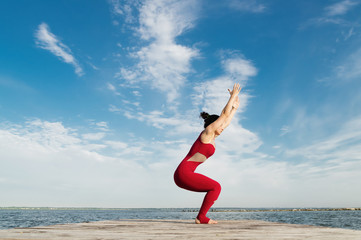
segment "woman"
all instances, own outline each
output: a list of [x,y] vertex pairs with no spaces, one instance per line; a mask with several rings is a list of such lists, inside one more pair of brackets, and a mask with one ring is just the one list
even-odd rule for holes
[[221,187],[219,183],[201,174],[195,173],[195,169],[215,152],[215,138],[220,135],[225,128],[229,125],[239,105],[239,99],[238,95],[241,89],[239,84],[235,84],[232,91],[228,90],[230,94],[230,97],[220,116],[216,115],[210,115],[202,111],[201,116],[204,120],[204,129],[191,148],[189,152],[177,168],[174,174],[174,180],[177,185],[178,186],[187,190],[199,192],[208,192],[206,194],[198,215],[194,221],[198,224],[216,224],[217,222],[206,217],[207,212],[217,199],[221,191]]

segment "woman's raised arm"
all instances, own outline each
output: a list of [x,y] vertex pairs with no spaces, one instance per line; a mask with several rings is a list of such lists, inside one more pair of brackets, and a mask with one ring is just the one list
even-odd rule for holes
[[226,105],[222,111],[221,114],[218,119],[211,124],[205,129],[204,136],[202,136],[202,140],[206,142],[208,142],[212,140],[216,134],[217,129],[223,129],[228,126],[234,114],[237,109],[239,104],[239,100],[238,95],[240,93],[241,89],[240,85],[237,83],[238,84],[234,84],[233,89],[232,91],[228,89],[229,93],[230,93],[230,97]]

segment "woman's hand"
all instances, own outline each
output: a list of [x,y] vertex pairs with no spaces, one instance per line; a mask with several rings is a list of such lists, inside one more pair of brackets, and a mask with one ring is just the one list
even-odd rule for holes
[[228,90],[231,96],[235,97],[234,102],[233,100],[232,108],[237,109],[238,109],[240,102],[238,95],[241,90],[241,88],[239,84],[237,83],[236,85],[235,83],[232,92],[229,88]]
[[241,90],[240,84],[236,83],[237,84],[234,84],[232,92],[229,88],[228,90],[231,96],[237,96]]

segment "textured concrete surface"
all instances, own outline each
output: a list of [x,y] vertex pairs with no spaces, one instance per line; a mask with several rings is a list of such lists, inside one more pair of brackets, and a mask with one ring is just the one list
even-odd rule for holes
[[361,231],[343,229],[279,223],[251,220],[229,221],[221,221],[216,225],[198,225],[189,220],[120,220],[116,221],[104,221],[84,223],[55,225],[49,226],[0,230],[0,239],[24,240],[27,239],[49,239],[53,240],[66,239],[70,239],[74,240],[81,239],[92,239],[97,240],[104,239],[108,240],[112,239],[116,240],[121,239],[326,239],[340,239],[344,240],[351,239],[361,239]]

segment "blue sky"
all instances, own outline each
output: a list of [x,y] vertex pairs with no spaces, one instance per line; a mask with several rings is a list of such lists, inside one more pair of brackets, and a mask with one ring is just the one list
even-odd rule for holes
[[199,207],[204,194],[188,192],[176,187],[172,179],[173,172],[202,130],[202,123],[198,116],[201,110],[219,114],[228,99],[228,89],[237,81],[242,85],[240,108],[232,123],[216,141],[217,153],[198,168],[198,172],[208,175],[222,184],[222,194],[214,207],[359,207],[361,196],[359,184],[361,180],[361,2],[356,0],[302,1],[278,1],[244,0],[214,1],[191,0],[179,1],[166,0],[52,1],[37,0],[33,1],[2,1],[0,9],[0,206],[119,207]]

